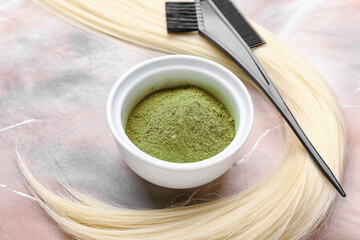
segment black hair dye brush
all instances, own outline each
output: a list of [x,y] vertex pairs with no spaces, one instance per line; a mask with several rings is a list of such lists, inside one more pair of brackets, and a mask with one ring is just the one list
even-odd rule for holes
[[321,157],[309,140],[286,105],[273,83],[249,47],[255,47],[264,43],[263,41],[242,16],[229,0],[195,0],[195,2],[166,2],[167,28],[169,33],[194,31],[198,30],[200,34],[209,40],[225,52],[256,84],[265,94],[282,115],[324,175],[340,194],[345,198],[346,194],[330,169]]

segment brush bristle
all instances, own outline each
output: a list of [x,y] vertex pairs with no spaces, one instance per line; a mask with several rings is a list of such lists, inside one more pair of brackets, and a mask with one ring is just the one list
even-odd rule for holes
[[251,48],[261,45],[265,43],[263,40],[257,33],[250,25],[243,16],[237,8],[228,0],[212,0],[213,2],[220,11],[248,45]]
[[166,12],[167,26],[167,30],[169,33],[184,32],[194,31],[198,30],[197,18],[195,4],[194,2],[166,2]]
[[[185,32],[194,31],[198,30],[198,25],[197,14],[201,14],[196,12],[195,2],[166,2],[166,8],[167,30],[170,33]],[[251,48],[261,45],[265,43],[263,40],[250,25],[243,16],[237,8],[233,5],[231,1],[227,0],[211,0],[215,5],[248,45]]]

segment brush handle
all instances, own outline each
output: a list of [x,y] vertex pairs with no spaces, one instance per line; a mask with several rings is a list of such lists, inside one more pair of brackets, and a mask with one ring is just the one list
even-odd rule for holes
[[267,96],[273,104],[278,110],[286,121],[295,134],[314,161],[315,163],[323,174],[339,193],[343,197],[347,197],[344,191],[331,170],[322,158],[310,141],[298,123],[285,103],[277,90],[274,85],[270,84],[272,86],[267,89],[261,89]]
[[340,194],[341,196],[345,197],[346,195],[343,189],[330,169],[311,143],[299,125],[269,77],[251,50],[232,26],[217,8],[213,2],[210,0],[208,1],[197,1],[198,5],[197,6],[202,13],[202,18],[200,22],[198,19],[198,26],[200,34],[201,34],[220,48],[248,75],[265,94],[281,114],[312,158],[318,167],[324,175]]

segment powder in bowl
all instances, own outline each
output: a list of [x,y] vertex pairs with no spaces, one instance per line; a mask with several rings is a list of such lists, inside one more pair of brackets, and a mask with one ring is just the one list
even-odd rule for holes
[[227,147],[233,139],[235,135],[235,125],[234,120],[223,104],[208,92],[200,88],[193,86],[183,86],[174,88],[160,90],[152,93],[144,98],[134,107],[129,116],[126,125],[126,133],[130,140],[142,151],[156,158],[170,162],[185,163],[200,161],[211,157],[217,154]]

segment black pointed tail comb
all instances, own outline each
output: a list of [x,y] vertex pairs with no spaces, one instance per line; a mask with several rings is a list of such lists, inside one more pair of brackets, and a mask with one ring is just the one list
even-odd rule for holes
[[169,33],[194,31],[198,30],[200,34],[209,40],[221,49],[251,78],[270,100],[284,118],[300,141],[308,152],[320,170],[328,180],[340,194],[344,198],[346,194],[330,169],[311,143],[286,105],[276,88],[256,57],[250,49],[265,43],[236,8],[229,0],[195,0],[195,2],[167,2],[166,6],[167,28]]

